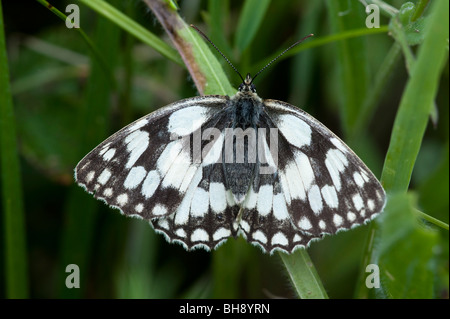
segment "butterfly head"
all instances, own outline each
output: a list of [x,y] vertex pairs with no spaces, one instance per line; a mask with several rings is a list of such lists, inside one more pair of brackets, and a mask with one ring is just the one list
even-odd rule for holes
[[245,92],[256,93],[256,88],[254,84],[253,85],[253,80],[250,74],[251,73],[248,73],[245,79],[241,84],[239,87],[239,92]]

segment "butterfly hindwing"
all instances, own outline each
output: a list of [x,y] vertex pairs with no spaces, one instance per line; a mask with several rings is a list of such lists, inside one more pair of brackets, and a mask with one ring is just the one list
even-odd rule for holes
[[182,203],[173,215],[167,217],[154,220],[151,222],[155,230],[164,234],[166,238],[169,242],[177,242],[183,245],[187,249],[191,249],[201,247],[208,250],[213,249],[225,241],[231,236],[236,237],[239,230],[234,223],[240,208],[236,205],[223,184],[223,169],[221,164],[210,164],[199,168],[202,172],[202,177],[201,181],[194,181],[190,186],[186,193]]

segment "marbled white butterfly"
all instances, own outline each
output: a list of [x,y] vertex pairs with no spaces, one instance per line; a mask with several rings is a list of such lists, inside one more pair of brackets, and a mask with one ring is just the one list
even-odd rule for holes
[[[231,237],[242,235],[251,243],[270,253],[279,250],[290,252],[299,247],[307,247],[312,240],[360,225],[374,218],[385,206],[385,192],[377,179],[353,151],[321,123],[305,112],[285,102],[261,99],[256,92],[252,77],[248,74],[233,97],[216,95],[188,98],[166,106],[128,125],[104,141],[81,160],[75,170],[75,180],[90,193],[126,215],[148,220],[157,232],[164,234],[168,241],[180,243],[187,249],[202,248],[213,249]],[[239,75],[233,65],[225,58]]]

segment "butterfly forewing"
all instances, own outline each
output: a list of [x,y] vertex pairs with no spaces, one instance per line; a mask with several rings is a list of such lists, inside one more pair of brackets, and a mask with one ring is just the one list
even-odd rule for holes
[[[216,113],[223,109],[226,98],[218,96],[197,97],[179,101],[165,107],[138,120],[122,129],[107,139],[93,150],[80,161],[75,170],[75,178],[79,184],[96,197],[117,208],[124,214],[149,219],[170,215],[179,207],[191,182],[200,181],[202,177],[200,163],[193,163],[192,157],[189,151],[189,146],[184,145],[185,139],[180,138],[184,135],[188,135]],[[195,119],[191,118],[195,113]]]

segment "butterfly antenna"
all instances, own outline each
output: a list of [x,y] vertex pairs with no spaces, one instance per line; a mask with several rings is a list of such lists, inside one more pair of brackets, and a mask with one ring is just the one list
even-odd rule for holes
[[196,25],[191,24],[190,26],[193,28],[215,48],[221,55],[226,61],[240,77],[243,83],[244,83],[244,79],[237,69],[235,67],[229,60],[216,46],[202,31],[195,26]]
[[315,34],[310,34],[299,40],[290,46],[273,59],[265,66],[258,72],[256,74],[252,79],[252,80],[251,84],[257,76],[263,71],[267,68],[274,62],[278,59],[288,51],[294,47],[301,43],[308,38],[314,35]]

